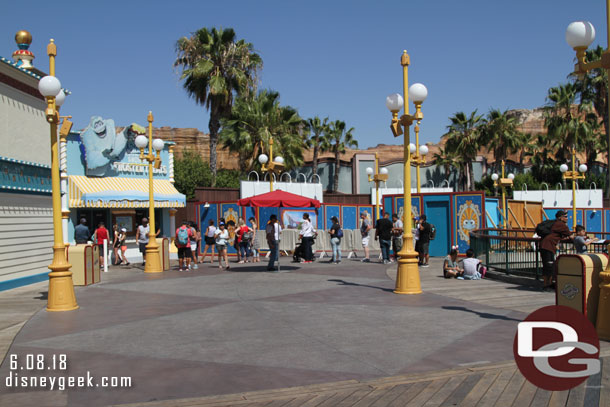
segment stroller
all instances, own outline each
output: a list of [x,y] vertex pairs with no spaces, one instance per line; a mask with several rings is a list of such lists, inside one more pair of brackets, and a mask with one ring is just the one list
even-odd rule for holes
[[[295,248],[293,252],[293,262],[300,263],[302,259],[306,258],[305,257],[305,246],[302,241],[300,241]],[[312,246],[315,242],[317,235],[318,234],[314,234],[313,239]]]

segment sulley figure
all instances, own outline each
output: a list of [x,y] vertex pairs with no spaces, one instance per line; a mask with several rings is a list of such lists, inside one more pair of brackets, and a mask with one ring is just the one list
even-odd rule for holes
[[116,133],[115,125],[112,119],[103,120],[100,116],[93,116],[90,121],[89,125],[82,132],[80,136],[84,151],[87,175],[100,176],[108,175],[106,173],[109,164],[120,159],[127,148],[133,148],[133,141],[136,136],[140,134],[145,134],[146,130],[145,128],[134,123],[124,129],[120,132]]

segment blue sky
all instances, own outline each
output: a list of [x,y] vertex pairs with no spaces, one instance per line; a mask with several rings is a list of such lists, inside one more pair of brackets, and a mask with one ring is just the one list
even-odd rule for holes
[[61,113],[74,115],[75,128],[84,128],[93,114],[114,119],[118,126],[134,122],[145,125],[148,110],[154,111],[155,126],[194,127],[207,132],[209,116],[207,111],[187,96],[173,67],[176,40],[202,27],[233,27],[239,37],[252,43],[264,60],[260,87],[279,91],[282,103],[298,108],[302,117],[320,116],[343,120],[355,129],[355,136],[362,148],[383,144],[399,144],[389,130],[390,115],[384,104],[386,95],[402,90],[400,55],[405,48],[411,57],[409,76],[411,83],[420,82],[428,86],[429,96],[423,106],[424,117],[420,134],[422,142],[437,142],[445,131],[450,116],[459,111],[525,108],[543,106],[548,88],[563,82],[573,67],[574,54],[565,41],[565,28],[573,20],[590,20],[597,29],[596,43],[606,47],[605,2],[601,0],[574,1],[554,0],[372,1],[101,1],[42,1],[3,3],[1,16],[0,55],[9,58],[15,49],[14,34],[19,28],[32,32],[36,67],[46,71],[48,67],[46,48],[49,38],[54,38],[58,47],[57,76],[71,93]]

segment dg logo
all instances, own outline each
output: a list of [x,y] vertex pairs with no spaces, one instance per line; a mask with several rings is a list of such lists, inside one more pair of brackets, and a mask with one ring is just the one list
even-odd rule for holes
[[561,391],[570,389],[577,386],[583,382],[590,376],[600,371],[599,350],[599,341],[594,327],[584,315],[570,308],[562,306],[547,306],[532,313],[522,322],[518,326],[513,345],[513,350],[517,366],[526,379],[536,386],[549,391]]

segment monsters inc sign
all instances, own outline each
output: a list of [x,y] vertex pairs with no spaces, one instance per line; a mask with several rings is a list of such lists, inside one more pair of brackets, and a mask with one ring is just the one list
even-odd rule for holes
[[[140,159],[140,150],[133,144],[136,136],[147,133],[145,128],[134,123],[118,132],[112,119],[103,119],[98,116],[92,116],[89,125],[80,133],[81,153],[85,166],[85,172],[87,176],[97,176],[101,177],[116,176],[132,176],[136,175],[148,176],[148,164]],[[154,169],[154,174],[168,175],[167,167],[165,163],[158,169]]]

